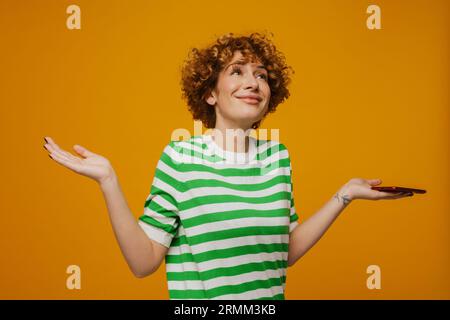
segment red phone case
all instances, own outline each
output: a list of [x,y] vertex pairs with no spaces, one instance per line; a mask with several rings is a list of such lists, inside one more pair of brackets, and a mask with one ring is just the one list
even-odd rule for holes
[[393,186],[372,186],[371,189],[386,192],[396,193],[403,192],[408,192],[419,193],[421,194],[426,193],[426,190],[420,189],[409,188],[405,187]]

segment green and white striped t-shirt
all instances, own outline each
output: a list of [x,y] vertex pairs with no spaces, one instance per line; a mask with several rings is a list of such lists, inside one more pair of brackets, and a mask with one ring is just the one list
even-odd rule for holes
[[245,153],[232,152],[221,149],[209,134],[195,136],[185,141],[171,141],[165,148],[158,163],[149,195],[146,200],[143,213],[138,222],[149,238],[169,248],[165,261],[170,299],[284,299],[288,255],[289,233],[294,229],[298,222],[293,200],[290,158],[286,147],[277,141],[256,139],[250,136],[249,152]]

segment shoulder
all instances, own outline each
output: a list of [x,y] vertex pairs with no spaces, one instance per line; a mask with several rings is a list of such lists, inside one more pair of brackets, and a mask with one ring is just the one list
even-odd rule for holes
[[264,151],[272,153],[281,152],[288,153],[288,149],[286,145],[283,143],[277,140],[257,139],[254,138],[256,142],[256,145],[259,151]]
[[189,159],[193,156],[201,156],[201,154],[205,152],[206,146],[205,142],[202,136],[192,136],[188,138],[183,140],[172,140],[168,142],[164,148],[161,156],[173,162],[179,163],[180,162],[184,162]]
[[183,140],[172,140],[166,145],[169,147],[175,148],[179,148],[191,146],[197,146],[201,147],[204,143],[204,141],[203,136],[199,135],[195,135]]

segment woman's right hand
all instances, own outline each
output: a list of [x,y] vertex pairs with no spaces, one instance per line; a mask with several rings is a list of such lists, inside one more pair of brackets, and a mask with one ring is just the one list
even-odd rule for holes
[[45,149],[50,152],[49,156],[55,161],[77,173],[93,179],[100,184],[111,179],[116,175],[108,159],[100,155],[94,153],[79,145],[74,145],[73,150],[83,158],[77,157],[62,149],[49,137],[45,137],[44,139],[47,143],[43,145]]

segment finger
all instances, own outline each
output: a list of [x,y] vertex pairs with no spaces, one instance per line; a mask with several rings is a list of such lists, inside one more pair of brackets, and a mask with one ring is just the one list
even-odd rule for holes
[[375,196],[383,198],[385,197],[389,197],[394,195],[396,194],[391,192],[387,192],[376,190],[372,190],[372,191],[375,195]]
[[68,159],[74,159],[74,156],[68,152],[62,149],[54,142],[52,138],[48,137],[44,137],[44,140],[48,142],[48,146],[49,144],[51,146],[53,151],[56,152],[61,153],[61,155],[66,155],[64,156]]
[[54,149],[59,149],[59,147],[54,141],[51,137],[44,137],[44,140],[50,145],[54,147]]
[[402,193],[400,196],[399,194],[399,198],[408,197],[410,197],[414,195],[414,193],[412,192],[406,192]]
[[366,181],[370,184],[368,185],[374,186],[378,185],[382,183],[382,180],[380,179],[370,179]]
[[48,141],[48,144],[54,148],[52,149],[56,152],[58,152],[65,156],[69,159],[77,159],[71,153],[61,148],[54,142],[52,138],[48,137],[45,137],[44,140]]
[[78,145],[74,145],[73,148],[75,151],[83,157],[89,157],[94,155],[96,154],[92,152],[86,148],[82,146]]
[[404,192],[400,192],[395,195],[398,197],[411,196],[414,194],[411,192],[406,192],[402,191]]
[[68,160],[74,160],[69,157],[69,156],[65,154],[60,150],[56,149],[53,145],[47,144],[43,146],[47,149],[47,150],[53,154],[59,155],[60,157],[65,159]]
[[385,192],[376,190],[373,190],[375,199],[387,199],[385,200],[393,199],[399,195],[400,193]]
[[398,193],[393,194],[390,196],[385,198],[385,199],[390,200],[402,198],[411,196],[414,194],[410,192],[400,192]]
[[60,156],[60,154],[51,153],[50,155],[49,153],[49,157],[57,162],[62,165],[74,171],[78,172],[79,170],[79,164],[67,159]]
[[52,152],[57,153],[69,160],[75,160],[75,161],[80,158],[74,156],[74,155],[69,152],[62,149],[49,137],[45,137],[44,140],[49,142],[43,146],[47,149],[50,149]]

